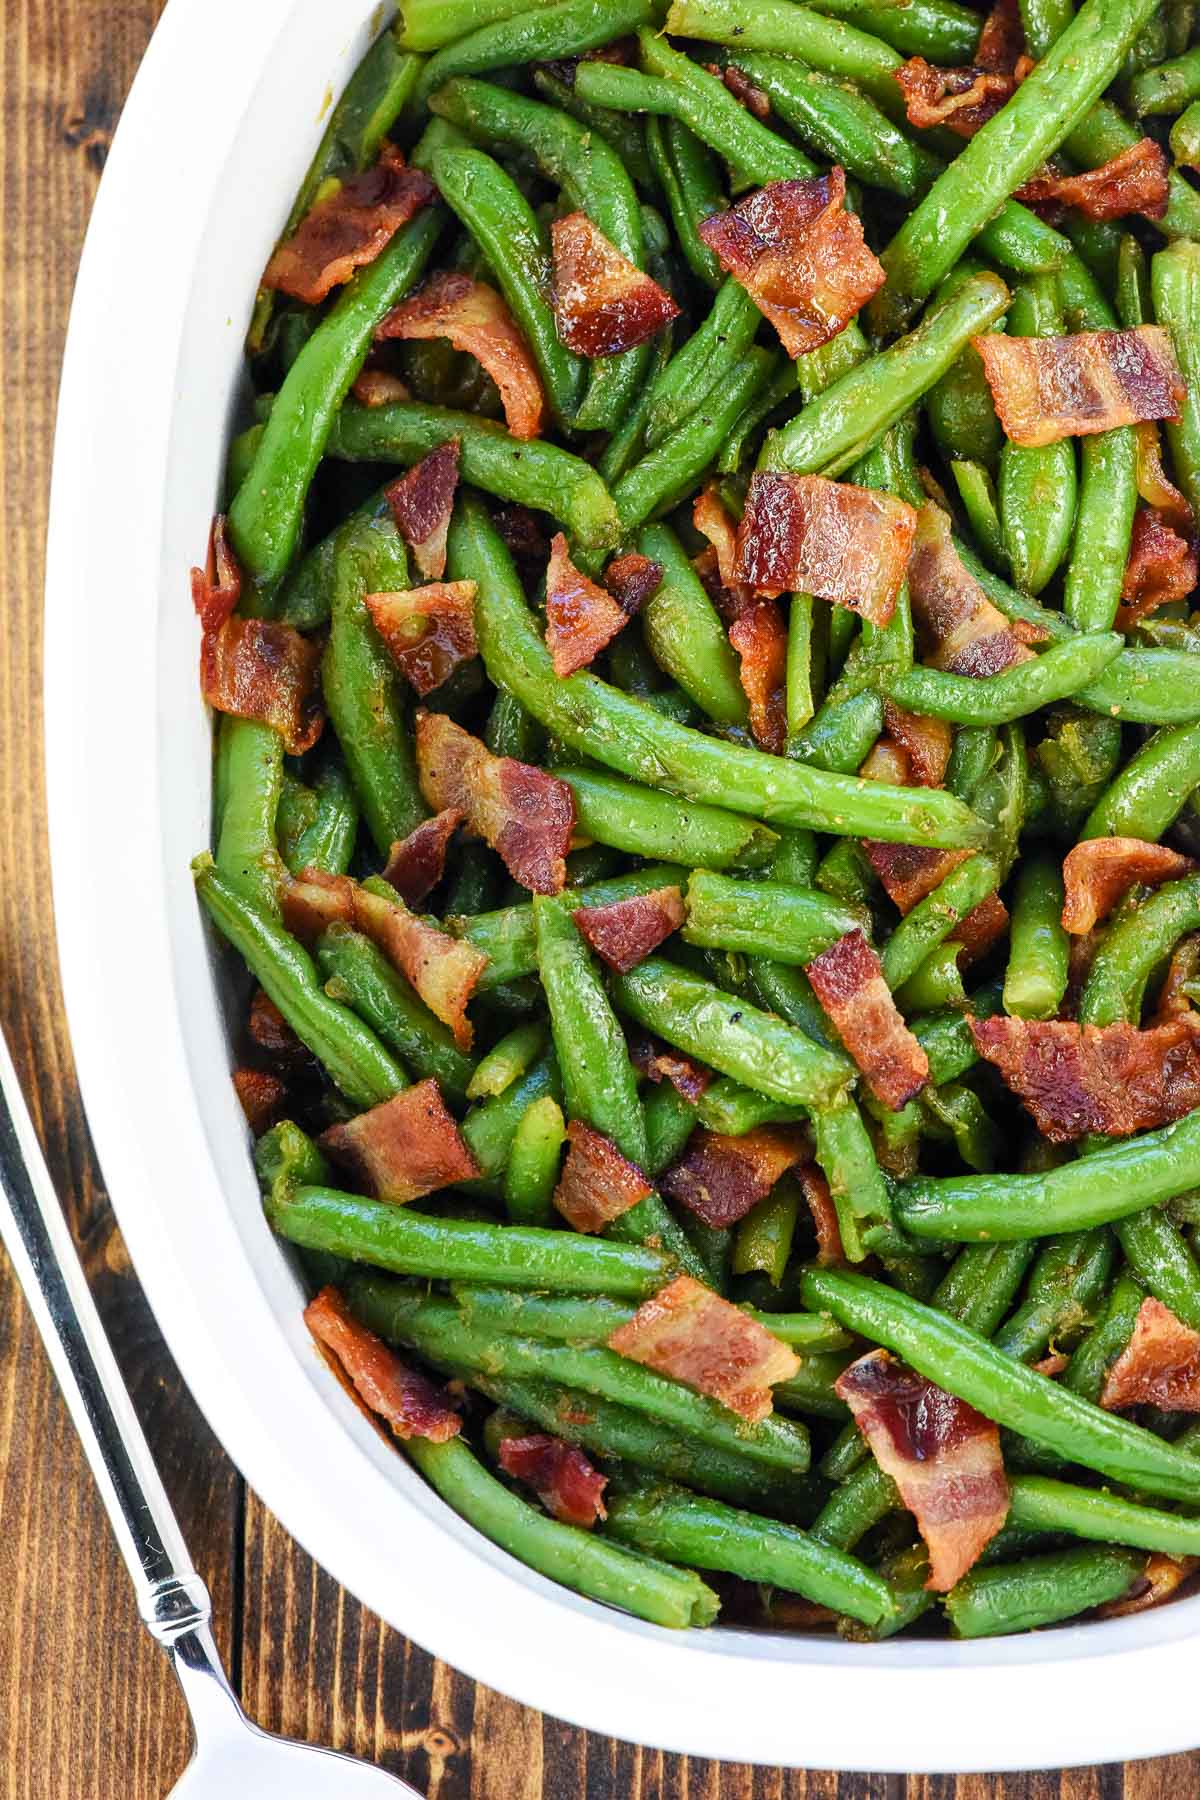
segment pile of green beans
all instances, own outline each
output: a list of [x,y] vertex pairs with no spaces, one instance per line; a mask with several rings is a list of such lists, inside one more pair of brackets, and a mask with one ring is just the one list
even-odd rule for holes
[[[1139,508],[1166,504],[1154,460],[1200,517],[1200,8],[1137,0],[1019,0],[1030,72],[973,137],[913,127],[898,76],[909,56],[959,71],[977,62],[983,0],[409,0],[351,76],[289,213],[285,236],[392,142],[437,192],[317,307],[261,289],[247,335],[251,399],[229,450],[223,512],[242,577],[239,612],[318,645],[324,735],[302,756],[248,703],[215,731],[212,847],[192,865],[199,905],[240,969],[227,1007],[246,1094],[278,1096],[253,1114],[263,1210],[312,1290],[333,1282],[362,1326],[464,1400],[461,1436],[402,1446],[432,1487],[477,1529],[551,1579],[664,1628],[707,1626],[733,1594],[743,1615],[783,1588],[853,1642],[919,1628],[968,1638],[1053,1625],[1136,1593],[1149,1557],[1200,1558],[1200,1431],[1157,1409],[1105,1410],[1105,1384],[1150,1297],[1200,1333],[1200,1108],[1138,1131],[1049,1143],[971,1030],[994,1014],[1031,1033],[1148,1029],[1170,1007],[1199,1007],[1200,875],[1187,865],[1116,900],[1086,940],[1064,928],[1073,847],[1105,838],[1200,852],[1200,614],[1188,595],[1131,622],[1126,583]],[[886,624],[811,592],[771,598],[771,738],[739,624],[753,596],[723,587],[692,508],[706,490],[738,525],[756,472],[818,477],[949,510],[961,585],[1031,649],[987,677],[942,665],[914,565]],[[477,953],[468,1040],[432,1012],[373,915],[336,904],[300,941],[288,886],[303,876],[394,900],[382,870],[434,809],[417,751],[419,706],[446,713],[492,753],[554,778],[575,819],[562,891],[529,891],[496,821],[495,771],[414,910],[456,958]],[[997,1426],[1010,1497],[1004,1529],[948,1594],[933,1595],[919,1528],[839,1396],[842,1370],[881,1348]],[[792,359],[748,283],[719,263],[703,223],[769,182],[807,183],[837,167],[880,267],[878,292],[823,345]],[[1187,386],[1178,417],[1029,447],[1007,439],[976,341],[1163,328]],[[394,479],[449,443],[459,456],[443,578],[472,589],[475,649],[437,690],[418,698],[376,627],[369,599],[426,585],[388,493]],[[796,1359],[753,1423],[697,1384],[610,1347],[646,1304],[679,1279],[708,1290],[727,1329],[769,1334]],[[669,291],[679,316],[647,341],[589,358],[559,333],[555,227],[582,212],[628,265]],[[444,342],[377,342],[382,320],[429,277],[453,272],[491,287],[544,398],[541,431],[521,438],[477,358]],[[469,1155],[459,1181],[401,1206],[379,1198],[323,1134],[421,1084],[434,1083]],[[589,582],[631,552],[657,565],[658,583],[590,666],[560,677],[547,644],[545,562],[555,532]],[[1015,196],[1044,163],[1096,170],[1146,135],[1167,158],[1164,216],[1041,218]],[[878,960],[870,1007],[920,1086],[889,1108],[817,961],[854,933]],[[564,1523],[504,1471],[503,1441],[546,1432],[589,1458],[606,1483],[594,1529]],[[562,1170],[592,1133],[631,1166],[640,1199],[590,1232],[568,1224]],[[607,913],[651,897],[673,929],[619,968],[592,948]],[[730,1167],[747,1189],[724,1214]]]

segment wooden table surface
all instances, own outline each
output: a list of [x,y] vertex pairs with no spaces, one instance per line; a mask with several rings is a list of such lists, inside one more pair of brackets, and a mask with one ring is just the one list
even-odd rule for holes
[[[49,893],[40,738],[42,545],[59,361],[81,237],[119,109],[160,7],[156,0],[4,0],[0,50],[0,241],[5,245],[0,380],[4,411],[0,491],[3,550],[0,572],[0,1013],[94,1286],[197,1562],[213,1593],[218,1636],[248,1711],[268,1727],[373,1757],[439,1800],[989,1800],[1192,1800],[1200,1791],[1200,1753],[1149,1764],[1001,1777],[860,1777],[736,1767],[661,1755],[571,1729],[473,1684],[411,1645],[336,1587],[291,1541],[242,1482],[200,1417],[163,1348],[112,1220],[79,1105],[58,984]],[[158,1800],[188,1759],[185,1712],[160,1654],[143,1632],[76,1441],[7,1266],[0,1263],[0,1800]]]

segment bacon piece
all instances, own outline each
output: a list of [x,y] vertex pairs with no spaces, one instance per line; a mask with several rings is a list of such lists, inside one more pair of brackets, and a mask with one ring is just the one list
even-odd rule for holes
[[1109,1410],[1149,1403],[1165,1410],[1200,1412],[1200,1334],[1186,1325],[1158,1299],[1148,1295],[1141,1304],[1130,1340],[1109,1371],[1100,1400],[1101,1406]]
[[782,754],[786,743],[786,691],[787,630],[775,601],[768,599],[752,603],[728,628],[729,641],[739,656],[739,679],[747,700],[752,734],[761,748],[773,754]]
[[1015,198],[1029,205],[1073,207],[1094,220],[1111,220],[1135,213],[1150,219],[1161,219],[1167,210],[1169,163],[1163,151],[1151,138],[1145,137],[1098,167],[1072,174],[1062,174],[1047,166],[1017,190]]
[[374,167],[352,177],[311,207],[293,234],[276,248],[262,277],[261,286],[282,291],[309,305],[319,305],[334,288],[346,282],[357,269],[372,262],[380,255],[396,232],[437,195],[433,181],[423,172],[407,166],[401,150],[386,142]]
[[750,1422],[758,1422],[772,1413],[771,1385],[795,1376],[801,1366],[794,1352],[753,1319],[691,1276],[680,1275],[642,1305],[631,1320],[616,1329],[607,1340],[610,1349],[715,1399]]
[[247,1029],[251,1041],[271,1058],[286,1066],[302,1064],[310,1059],[310,1053],[272,1000],[259,988],[254,993],[248,1014]]
[[531,1488],[553,1517],[565,1523],[587,1529],[607,1516],[602,1497],[608,1478],[596,1470],[583,1450],[545,1433],[533,1433],[525,1436],[504,1437],[499,1444],[499,1462],[502,1469]]
[[459,478],[460,440],[452,439],[439,445],[384,490],[398,529],[412,550],[419,572],[428,581],[439,581],[445,572],[447,535]]
[[240,565],[228,540],[226,515],[215,515],[211,524],[205,569],[193,567],[191,571],[191,587],[193,604],[205,634],[218,631],[235,610],[241,595],[243,577]]
[[546,403],[538,371],[527,344],[502,297],[494,288],[460,272],[443,272],[431,276],[418,291],[394,307],[377,329],[376,337],[379,341],[446,338],[459,350],[473,355],[492,378],[500,392],[509,433],[518,439],[536,438],[542,427]]
[[443,684],[456,668],[479,653],[474,623],[475,581],[466,580],[446,583],[437,581],[413,590],[365,595],[365,604],[390,656],[413,688],[423,698]]
[[449,844],[464,815],[458,808],[447,808],[419,825],[404,838],[393,842],[382,878],[396,889],[407,906],[414,909],[422,902],[443,877]]
[[866,245],[860,218],[845,210],[845,172],[836,164],[827,175],[811,179],[773,181],[731,206],[700,221],[697,232],[726,272],[733,275],[776,329],[792,359],[812,351],[838,334],[885,282],[883,267]]
[[1074,935],[1084,935],[1109,914],[1131,887],[1138,883],[1154,887],[1187,874],[1197,866],[1192,859],[1166,846],[1128,837],[1105,837],[1086,840],[1073,847],[1063,862],[1064,902],[1061,922],[1064,929]]
[[1025,38],[1018,0],[997,0],[983,26],[977,46],[975,60],[977,66],[986,70],[1001,72],[1014,72],[1025,58]]
[[876,1098],[894,1112],[906,1104],[929,1080],[929,1066],[926,1054],[901,1017],[885,980],[880,959],[860,929],[845,934],[806,966],[806,973],[819,1001]]
[[948,873],[971,853],[964,850],[941,850],[926,846],[896,844],[867,840],[863,844],[864,853],[887,893],[903,914],[907,914],[922,899],[937,888]]
[[970,1568],[1003,1525],[1010,1505],[997,1426],[962,1400],[946,1392],[879,1349],[856,1360],[838,1377],[834,1391],[848,1404],[881,1469],[895,1481],[904,1505],[913,1513],[930,1555],[929,1589],[947,1592]]
[[286,884],[283,894],[283,915],[290,931],[309,942],[333,923],[349,923],[369,937],[405,976],[433,1014],[450,1027],[460,1050],[470,1049],[474,1031],[465,1010],[487,962],[487,957],[468,943],[453,938],[411,913],[403,903],[370,893],[348,877],[309,868]]
[[919,130],[943,126],[964,138],[970,138],[1004,106],[1028,71],[1004,73],[975,66],[945,69],[935,66],[922,57],[913,55],[894,73],[904,97],[908,122]]
[[348,1168],[375,1198],[399,1205],[479,1175],[479,1166],[446,1108],[436,1081],[428,1078],[350,1120],[337,1124],[320,1135],[319,1144],[340,1164]]
[[943,784],[953,744],[953,734],[948,721],[909,712],[890,701],[884,701],[884,715],[886,730],[905,752],[909,763],[912,784],[939,788]]
[[1070,1363],[1070,1356],[1060,1352],[1054,1352],[1046,1355],[1036,1362],[1030,1365],[1036,1373],[1043,1375],[1048,1379],[1054,1379],[1063,1373]]
[[751,479],[744,515],[738,530],[735,576],[756,590],[772,596],[799,590],[846,606],[879,627],[890,621],[907,566],[917,524],[916,510],[890,495],[813,475],[757,473]]
[[739,580],[736,570],[737,554],[737,524],[724,502],[715,482],[708,482],[693,503],[693,525],[707,539],[715,555],[720,584],[726,591],[728,598],[725,603],[734,618],[754,599],[754,589]]
[[974,963],[982,959],[1007,931],[1009,920],[1009,913],[998,893],[993,893],[967,913],[951,935],[950,941],[960,946],[956,959],[959,970],[964,971]]
[[587,357],[608,356],[629,350],[654,336],[678,317],[681,311],[668,292],[631,261],[579,210],[552,223],[552,304],[558,337],[570,350]]
[[637,552],[629,552],[612,559],[604,573],[605,585],[627,615],[636,614],[662,583],[663,569],[660,563]]
[[1152,508],[1140,507],[1135,515],[1129,556],[1122,588],[1122,604],[1117,613],[1115,629],[1124,632],[1132,630],[1139,620],[1170,602],[1187,599],[1195,587],[1200,576],[1200,560],[1194,543],[1176,531],[1163,514]]
[[219,628],[204,630],[200,656],[202,696],[217,711],[268,724],[279,732],[290,755],[301,755],[314,746],[324,727],[324,714],[317,685],[322,647],[285,622],[229,616]]
[[1122,1617],[1152,1609],[1170,1600],[1200,1566],[1200,1558],[1193,1556],[1173,1557],[1164,1553],[1154,1552],[1148,1556],[1141,1576],[1137,1578],[1129,1594],[1121,1600],[1110,1602],[1098,1609],[1096,1616],[1102,1618]]
[[1168,477],[1163,463],[1161,435],[1157,424],[1145,422],[1134,427],[1137,444],[1137,487],[1140,498],[1157,510],[1165,520],[1183,535],[1190,535],[1194,527],[1192,508],[1182,493]]
[[772,110],[769,95],[748,77],[740,68],[733,64],[727,64],[723,69],[718,65],[706,65],[724,84],[730,93],[758,120],[763,121],[769,118]]
[[827,1266],[843,1263],[845,1258],[837,1212],[828,1181],[818,1166],[814,1162],[799,1169],[797,1175],[816,1233],[818,1248],[817,1261],[820,1266]]
[[303,1317],[316,1341],[331,1354],[368,1412],[383,1418],[397,1437],[404,1439],[419,1437],[442,1443],[458,1434],[462,1425],[445,1392],[422,1373],[407,1367],[398,1355],[353,1315],[337,1288],[327,1285],[307,1306]]
[[1090,331],[1048,338],[1014,337],[990,333],[970,340],[980,356],[997,411],[1009,440],[1027,447],[1039,447],[1071,436],[1092,434],[1147,420],[1178,420],[1186,389],[1167,333],[1159,326],[1142,326],[1129,330]]
[[409,401],[412,397],[410,389],[399,377],[384,369],[367,366],[362,369],[351,386],[351,397],[362,406],[373,409]]
[[1032,655],[959,556],[953,542],[949,517],[937,505],[927,504],[917,514],[912,553],[908,567],[909,591],[915,619],[921,631],[926,660],[935,668],[975,678],[988,678]]
[[239,1068],[233,1072],[232,1078],[236,1093],[248,1123],[255,1137],[262,1136],[280,1117],[288,1094],[284,1082],[274,1074],[247,1068]]
[[1185,986],[1195,984],[1200,976],[1200,933],[1194,932],[1182,939],[1173,951],[1157,1001],[1156,1016],[1159,1022],[1194,1011],[1194,1001]]
[[712,1083],[712,1072],[683,1053],[643,1035],[638,1035],[629,1042],[630,1061],[642,1075],[655,1084],[668,1079],[683,1099],[697,1102]]
[[858,770],[860,777],[899,786],[910,785],[911,767],[908,755],[900,745],[885,734],[878,738]]
[[1090,1131],[1117,1138],[1172,1122],[1200,1105],[1200,1019],[1188,1012],[1145,1030],[1124,1021],[1101,1027],[1066,1021],[1036,1021],[1003,1016],[967,1021],[978,1052],[998,1069],[1006,1084],[1029,1108],[1042,1135],[1052,1142],[1071,1142]]
[[497,506],[492,513],[493,522],[507,549],[520,570],[530,578],[541,573],[549,553],[549,543],[536,513],[520,504]]
[[661,1178],[662,1192],[682,1204],[711,1228],[725,1228],[737,1222],[768,1196],[783,1173],[811,1156],[808,1144],[799,1131],[764,1125],[739,1136],[729,1136],[704,1129],[694,1132],[682,1157]]
[[553,1198],[554,1206],[577,1232],[596,1233],[651,1195],[654,1190],[639,1167],[627,1159],[608,1138],[580,1120],[571,1120],[567,1128],[568,1150]]
[[546,640],[555,672],[562,679],[588,665],[619,634],[635,613],[645,590],[636,583],[623,582],[620,593],[612,593],[580,572],[571,559],[564,533],[554,534],[546,576]]
[[573,915],[575,924],[586,941],[608,966],[622,974],[626,974],[683,924],[686,914],[681,891],[678,886],[670,885],[652,891],[599,906],[577,909]]
[[451,808],[462,811],[468,834],[484,839],[500,856],[512,877],[533,892],[559,893],[566,882],[565,860],[575,823],[575,806],[570,786],[545,771],[510,758],[493,756],[486,746],[442,714],[419,712],[416,721],[416,752],[421,789],[428,804],[436,810]]

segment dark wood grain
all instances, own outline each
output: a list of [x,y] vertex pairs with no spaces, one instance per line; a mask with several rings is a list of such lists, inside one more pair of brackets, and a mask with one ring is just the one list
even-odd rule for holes
[[[57,979],[49,896],[40,742],[40,606],[43,536],[58,365],[79,244],[121,101],[159,9],[158,0],[5,0],[0,38],[0,240],[5,247],[0,375],[5,414],[0,472],[0,602],[0,1012],[100,1302],[201,1571],[214,1591],[218,1632],[248,1709],[270,1727],[371,1756],[439,1800],[1189,1800],[1200,1791],[1200,1755],[1116,1768],[1023,1776],[913,1779],[777,1772],[665,1756],[577,1731],[476,1686],[413,1646],[336,1588],[242,1486],[182,1387],[137,1288],[93,1160],[77,1096]],[[0,1261],[0,1800],[158,1800],[188,1756],[187,1723],[162,1659],[143,1632],[68,1421],[7,1267]]]

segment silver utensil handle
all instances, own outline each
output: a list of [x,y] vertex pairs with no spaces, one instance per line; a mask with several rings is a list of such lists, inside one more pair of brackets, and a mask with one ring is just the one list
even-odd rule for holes
[[30,1119],[7,1045],[0,1033],[0,1233],[47,1350],[136,1589],[141,1616],[151,1632],[166,1649],[206,1625],[212,1613],[209,1593],[193,1566],[93,1300]]

